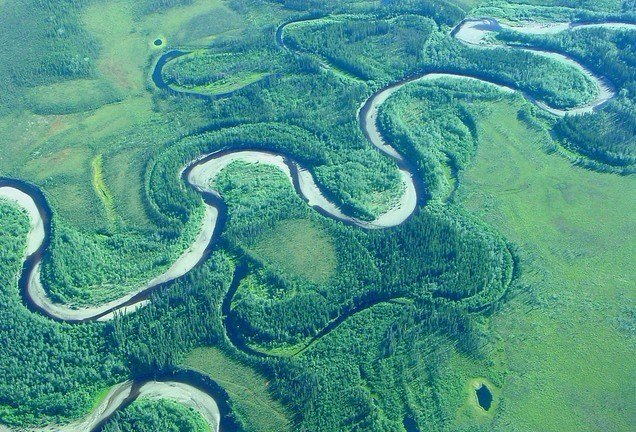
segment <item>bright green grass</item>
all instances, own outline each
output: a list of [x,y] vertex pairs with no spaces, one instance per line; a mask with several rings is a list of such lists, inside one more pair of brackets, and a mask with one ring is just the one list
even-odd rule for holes
[[248,344],[251,349],[264,353],[271,356],[282,357],[292,357],[297,355],[303,352],[307,348],[311,341],[311,338],[307,338],[293,345],[287,344],[282,344],[279,346],[272,345],[267,347],[253,343]]
[[[127,0],[94,3],[87,8],[84,17],[84,22],[88,30],[98,38],[102,45],[102,51],[98,60],[98,69],[104,78],[116,87],[125,90],[131,94],[144,94],[146,86],[148,58],[159,50],[151,43],[157,38],[162,38],[165,42],[162,47],[174,47],[192,40],[188,35],[194,32],[198,38],[205,36],[209,39],[233,29],[242,29],[246,25],[239,16],[218,0],[198,0],[187,6],[172,8],[162,13],[156,13],[141,17],[137,16],[134,3]],[[213,21],[220,20],[223,24],[212,26],[191,26],[198,20],[205,20],[211,13],[215,15]]]
[[115,102],[121,99],[122,95],[104,81],[92,79],[77,79],[79,80],[64,81],[49,85],[39,86],[31,88],[27,91],[29,107],[35,112],[45,114],[65,114],[86,111],[94,109],[109,103]]
[[[20,152],[7,154],[6,162],[12,175],[41,184],[46,183],[45,191],[53,209],[64,219],[79,228],[88,230],[105,227],[108,220],[102,203],[96,194],[93,185],[93,162],[99,154],[103,154],[104,178],[105,184],[110,187],[110,172],[112,166],[108,146],[122,139],[121,134],[127,131],[129,136],[134,128],[139,127],[153,115],[148,102],[140,98],[133,98],[116,105],[106,105],[88,114],[51,117],[42,117],[42,122],[49,125],[49,130],[44,129],[38,138],[28,144],[32,148],[30,155]],[[128,177],[129,182],[126,189],[111,189],[113,202],[117,203],[132,194],[140,194],[143,178],[138,172],[135,177]],[[130,166],[130,160],[122,160],[122,169]]]
[[144,157],[147,153],[147,149],[138,147],[122,148],[110,153],[105,163],[105,177],[110,190],[116,198],[114,204],[117,214],[123,216],[124,222],[131,226],[142,228],[154,228],[146,211],[144,201],[144,194],[143,173],[145,168]]
[[98,407],[101,402],[106,398],[110,391],[111,391],[112,387],[105,387],[94,395],[93,399],[93,403],[91,408],[91,412]]
[[209,347],[194,349],[186,359],[182,366],[194,369],[208,375],[228,392],[233,413],[244,423],[246,432],[270,432],[287,430],[290,423],[289,415],[281,404],[273,399],[268,390],[268,382],[264,377],[253,371],[253,369],[234,359],[218,348]]
[[[257,72],[244,72],[242,73],[234,74],[223,79],[211,83],[207,85],[185,87],[184,89],[188,91],[212,95],[222,94],[234,91],[254,83],[268,75],[267,73]],[[182,87],[176,86],[173,88],[179,89]]]
[[323,283],[331,277],[337,265],[337,259],[333,241],[327,232],[314,221],[302,219],[282,221],[273,229],[262,234],[250,249],[255,256],[261,259],[267,264],[280,268],[284,274],[290,274],[315,283]]
[[115,220],[116,216],[114,206],[114,202],[112,194],[105,183],[103,173],[103,155],[100,154],[94,158],[91,164],[93,173],[93,186],[99,198],[103,203],[108,219],[112,224]]
[[[625,311],[634,309],[636,297],[633,287],[636,271],[633,262],[636,246],[633,235],[636,229],[636,179],[592,172],[572,165],[564,157],[543,151],[552,142],[546,133],[530,129],[515,116],[522,102],[510,103],[491,104],[492,111],[482,109],[479,124],[480,140],[475,163],[464,175],[458,196],[461,203],[497,228],[509,240],[520,246],[524,271],[521,281],[529,286],[526,292],[510,302],[494,318],[494,337],[500,340],[497,352],[507,366],[506,378],[501,385],[501,403],[490,430],[514,431],[632,431],[636,410],[633,400],[636,365],[634,358],[634,334],[621,329],[621,322],[629,318]],[[494,365],[479,374],[488,378],[492,375],[503,377],[500,366]]]

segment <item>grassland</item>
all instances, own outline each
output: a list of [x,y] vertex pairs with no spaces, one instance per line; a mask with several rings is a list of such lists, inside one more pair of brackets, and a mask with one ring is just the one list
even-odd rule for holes
[[251,250],[255,256],[262,259],[266,264],[281,268],[285,274],[290,274],[317,284],[326,282],[332,275],[336,267],[337,261],[333,240],[326,231],[322,229],[313,221],[301,219],[281,221],[275,228],[260,235],[252,247]]
[[219,348],[209,347],[205,348],[198,348],[191,352],[184,361],[183,366],[199,371],[208,375],[222,386],[228,393],[233,412],[240,422],[244,425],[246,432],[278,432],[286,430],[290,424],[291,417],[284,407],[272,397],[268,388],[269,383],[267,379],[256,372],[249,366],[230,356]]
[[93,172],[93,185],[98,196],[104,205],[107,216],[110,223],[114,223],[115,217],[114,201],[111,193],[104,181],[103,170],[103,159],[101,154],[94,158],[91,164]]
[[117,102],[122,99],[122,95],[115,89],[108,84],[100,80],[92,79],[79,79],[47,85],[37,86],[29,89],[27,93],[30,107],[33,112],[47,115],[61,115],[87,111],[98,108],[104,105]]
[[[170,44],[195,43],[186,30],[191,23],[213,14],[222,24],[197,26],[197,32],[208,31],[207,38],[235,29],[239,31],[245,27],[243,19],[221,2],[196,1],[187,6],[168,9],[159,13],[142,13],[140,7],[128,1],[91,3],[66,17],[85,32],[73,38],[81,42],[83,36],[95,46],[85,58],[91,69],[84,75],[24,86],[24,104],[14,103],[11,110],[0,115],[0,146],[3,150],[0,159],[0,170],[5,175],[31,181],[43,189],[52,208],[59,233],[65,232],[67,249],[61,245],[58,257],[48,257],[44,266],[50,277],[49,287],[54,297],[78,304],[98,302],[114,297],[158,273],[157,262],[165,265],[182,251],[190,241],[194,230],[176,243],[159,240],[142,254],[132,252],[137,246],[127,249],[110,247],[104,234],[120,236],[119,241],[142,244],[160,229],[149,215],[145,195],[144,171],[149,154],[172,140],[206,124],[197,107],[177,114],[171,113],[172,108],[154,100],[147,88],[149,66],[159,50],[151,42],[159,36]],[[88,252],[86,244],[92,244],[90,255],[104,257],[99,266],[112,276],[94,279],[95,268],[84,264],[72,270],[61,256],[80,256]],[[125,271],[116,263],[153,261],[145,270],[131,268]],[[10,8],[6,9],[12,20],[28,20],[27,16]],[[115,277],[128,272],[137,281],[130,284]],[[68,270],[77,275],[75,282],[58,276]],[[25,59],[25,66],[19,63],[13,66],[17,70],[31,70],[32,66]],[[60,51],[53,40],[50,51]],[[40,30],[37,26],[32,32],[35,38]],[[11,94],[20,92],[14,88]]]
[[[489,430],[516,431],[629,431],[636,414],[630,396],[634,390],[632,378],[636,373],[633,355],[635,343],[632,311],[636,301],[632,282],[636,277],[631,260],[636,250],[632,234],[636,226],[633,210],[636,204],[636,182],[634,178],[595,173],[571,165],[566,158],[545,151],[553,145],[546,132],[532,128],[517,118],[518,102],[493,104],[484,109],[479,122],[480,139],[475,163],[463,177],[458,197],[463,204],[497,228],[510,240],[520,246],[524,271],[522,281],[529,287],[495,316],[493,338],[498,340],[498,352],[508,371],[500,384],[502,404]],[[489,374],[501,374],[492,369]]]
[[[160,13],[141,14],[135,4],[126,0],[120,0],[106,3],[94,3],[85,10],[83,18],[86,27],[99,41],[103,48],[97,61],[98,68],[104,79],[116,87],[126,91],[130,95],[145,95],[148,61],[159,49],[152,42],[157,38],[162,38],[170,46],[179,46],[190,43],[198,44],[195,40],[205,36],[207,42],[220,34],[234,30],[239,30],[245,27],[243,19],[219,0],[208,1],[198,0],[186,6],[169,9]],[[213,15],[214,21],[204,18]],[[206,25],[193,25],[198,21]],[[214,26],[210,26],[209,21],[215,22]]]
[[240,89],[256,82],[267,76],[265,73],[253,72],[255,73],[237,74],[234,76],[223,79],[209,85],[186,87],[187,91],[195,91],[193,92],[208,94],[214,96],[214,95],[225,94]]

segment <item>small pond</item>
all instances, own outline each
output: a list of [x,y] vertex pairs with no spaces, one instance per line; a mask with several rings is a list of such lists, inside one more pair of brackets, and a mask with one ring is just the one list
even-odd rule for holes
[[155,42],[153,42],[155,46],[161,46],[163,43],[162,39],[158,38],[153,41]]
[[475,390],[477,398],[479,404],[484,410],[488,411],[491,406],[493,398],[492,394],[489,388],[485,384],[481,384],[480,387],[476,388]]
[[408,416],[403,419],[403,425],[406,431],[407,432],[420,432],[420,431],[415,420],[411,417]]

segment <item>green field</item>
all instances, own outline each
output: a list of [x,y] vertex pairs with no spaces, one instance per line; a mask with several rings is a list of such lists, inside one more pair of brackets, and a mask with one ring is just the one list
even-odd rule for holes
[[336,267],[336,257],[332,239],[319,227],[306,220],[290,220],[279,224],[272,231],[264,232],[251,248],[254,254],[270,265],[279,266],[283,272],[308,280],[314,283],[323,283],[331,277]]
[[204,347],[195,350],[188,354],[184,362],[183,366],[205,373],[223,387],[228,394],[233,413],[243,425],[246,431],[258,431],[269,432],[286,430],[291,422],[291,417],[286,408],[273,398],[268,387],[270,383],[267,379],[239,360],[233,358],[220,349],[212,347]]
[[634,340],[632,311],[636,300],[630,281],[636,277],[631,261],[636,245],[629,233],[634,231],[636,222],[630,209],[636,205],[635,180],[631,177],[595,173],[572,166],[564,157],[544,151],[553,144],[545,132],[534,130],[516,118],[519,103],[491,105],[479,124],[481,135],[474,166],[468,169],[459,192],[459,200],[471,210],[500,230],[506,237],[520,246],[524,268],[522,282],[528,287],[495,316],[493,329],[508,371],[500,396],[505,402],[492,425],[495,430],[508,430],[511,423],[519,431],[590,431],[603,430],[628,431],[636,413],[628,395],[634,390],[630,382],[636,370],[633,360]]

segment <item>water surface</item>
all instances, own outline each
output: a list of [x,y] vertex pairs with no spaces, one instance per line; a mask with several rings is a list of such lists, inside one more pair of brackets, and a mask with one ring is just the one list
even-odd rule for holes
[[490,408],[492,403],[493,397],[491,392],[485,384],[481,384],[479,388],[475,389],[476,394],[479,405],[485,410],[488,411]]

